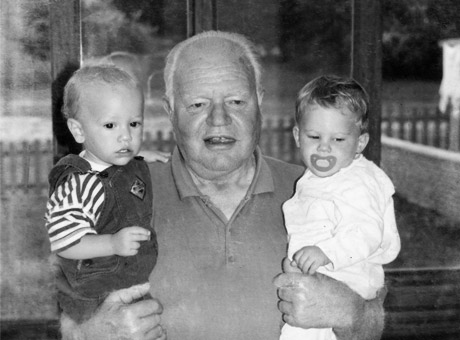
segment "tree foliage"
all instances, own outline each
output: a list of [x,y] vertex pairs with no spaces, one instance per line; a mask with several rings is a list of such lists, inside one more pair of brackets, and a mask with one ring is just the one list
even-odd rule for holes
[[[383,23],[382,49],[383,53],[383,76],[389,78],[411,78],[440,79],[442,72],[442,51],[439,45],[440,40],[451,38],[460,38],[460,0],[381,0]],[[351,0],[279,0],[279,13],[273,13],[279,17],[280,36],[279,43],[284,60],[312,65],[312,60],[321,60],[325,63],[348,64],[350,51]],[[115,50],[121,50],[136,53],[145,53],[152,46],[151,42],[152,34],[161,35],[164,25],[168,20],[163,10],[164,0],[141,0],[137,1],[115,0],[85,0],[86,7],[82,19],[84,24],[87,53],[93,56],[105,54]],[[29,28],[20,40],[26,52],[42,60],[48,60],[50,47],[49,35],[48,8],[42,1],[37,1],[32,10],[27,12],[25,18]],[[317,59],[311,59],[313,54]]]
[[460,38],[460,1],[456,0],[386,0],[382,2],[383,24],[383,76],[389,78],[405,78],[440,79],[442,75],[442,50],[439,45],[440,40],[451,38]]

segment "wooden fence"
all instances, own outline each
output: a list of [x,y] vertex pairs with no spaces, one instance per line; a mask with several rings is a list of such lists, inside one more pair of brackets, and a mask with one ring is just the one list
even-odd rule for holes
[[[460,325],[458,321],[460,317],[460,270],[388,270],[386,274],[389,293],[385,302],[385,309],[387,313],[386,329],[383,338],[385,340],[418,338],[451,340],[460,338]],[[31,143],[0,143],[0,174],[2,201],[4,197],[16,197],[17,195],[6,196],[18,190],[26,197],[31,196],[44,200],[48,189],[47,176],[52,164],[53,149],[51,141],[36,141]],[[292,120],[267,120],[263,128],[260,145],[265,154],[290,162],[299,163],[299,156],[292,137]],[[58,323],[56,318],[42,320],[24,320],[2,321],[2,336],[14,338],[12,334],[20,334],[15,338],[59,339]],[[155,133],[146,133],[145,140],[146,147],[170,152],[175,145],[172,134],[159,131]],[[395,134],[399,130],[394,127],[398,124],[404,126],[407,122],[391,115],[383,117],[392,128],[385,132]],[[17,235],[16,225],[12,224],[4,226],[12,230],[11,235]],[[421,139],[429,142],[438,140],[441,146],[443,137]],[[420,125],[419,121],[410,120],[414,126]],[[5,205],[5,209],[17,209],[11,205]],[[3,211],[7,215],[12,215],[14,211]],[[26,191],[32,191],[33,195],[28,195]],[[406,132],[406,137],[414,135]],[[44,334],[40,338],[37,333]],[[417,113],[415,117],[422,117]]]
[[459,138],[459,136],[450,136],[451,126],[450,117],[449,113],[442,113],[435,105],[419,105],[399,103],[386,103],[382,109],[382,134],[395,138],[410,141],[419,144],[432,146],[443,149],[450,149],[456,152],[450,144],[458,145],[458,142],[451,143],[450,138]]
[[[0,142],[0,186],[2,194],[10,190],[31,190],[40,191],[47,190],[48,183],[47,179],[48,173],[52,166],[53,154],[52,142],[36,140],[32,142],[10,143]],[[264,127],[260,143],[261,147],[265,154],[290,162],[294,162],[299,163],[298,153],[295,147],[292,135],[292,122],[288,120],[281,120],[273,122],[269,120]],[[146,132],[144,139],[144,146],[148,149],[153,149],[170,152],[174,149],[175,144],[172,132],[157,131],[156,133]]]
[[[41,141],[37,140],[32,142],[12,143],[0,142],[0,187],[2,191],[10,189],[35,190],[44,190],[47,186],[47,175],[52,165],[52,156],[53,150],[51,141]],[[382,122],[382,133],[388,136],[449,150],[449,116],[440,112],[433,106],[409,106],[401,104],[390,104],[383,107]],[[300,164],[300,158],[292,134],[293,119],[265,119],[260,142],[261,148],[265,154],[292,163]],[[171,151],[175,144],[172,132],[158,131],[154,133],[146,132],[144,140],[145,148],[152,148],[164,151]]]

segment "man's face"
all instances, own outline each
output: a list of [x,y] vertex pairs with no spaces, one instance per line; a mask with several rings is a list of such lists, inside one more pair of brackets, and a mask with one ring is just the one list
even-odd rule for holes
[[259,139],[261,123],[258,98],[253,73],[232,53],[222,53],[216,50],[195,49],[191,51],[184,51],[174,77],[174,106],[172,114],[172,118],[177,144],[188,165],[194,173],[203,178],[210,179],[225,175],[239,169],[250,160]]

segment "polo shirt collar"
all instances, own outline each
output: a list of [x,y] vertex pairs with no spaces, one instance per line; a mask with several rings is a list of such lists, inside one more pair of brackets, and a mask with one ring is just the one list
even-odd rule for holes
[[[185,165],[184,160],[180,152],[176,146],[172,154],[171,162],[172,164],[172,171],[175,183],[181,200],[186,197],[193,196],[203,196],[196,186],[188,170]],[[274,184],[271,171],[263,156],[259,147],[257,147],[254,153],[256,164],[255,176],[248,191],[248,195],[265,193],[274,191]]]

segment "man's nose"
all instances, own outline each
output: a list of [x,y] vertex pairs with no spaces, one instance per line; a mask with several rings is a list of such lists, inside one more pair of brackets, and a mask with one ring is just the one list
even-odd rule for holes
[[227,125],[231,123],[231,119],[227,112],[225,107],[225,103],[217,103],[213,104],[207,118],[207,124],[211,126],[220,126]]

